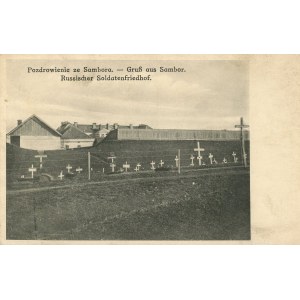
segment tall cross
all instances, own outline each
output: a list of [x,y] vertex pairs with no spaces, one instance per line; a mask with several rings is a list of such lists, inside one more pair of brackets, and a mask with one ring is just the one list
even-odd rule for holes
[[113,163],[111,163],[110,166],[112,169],[112,174],[114,172],[114,168],[117,166]]
[[72,165],[71,167],[69,163],[67,167],[66,165],[66,168],[68,171],[69,174],[71,169],[72,169]]
[[123,164],[123,168],[125,169],[126,173],[127,171],[130,167],[130,166],[127,162],[127,160],[125,164]]
[[213,156],[210,152],[209,154],[210,164],[213,164],[213,161],[212,160]]
[[76,167],[76,173],[77,171],[80,175],[81,171],[83,171],[82,167],[81,169],[80,167],[80,165],[77,169]]
[[150,162],[151,166],[151,169],[154,170],[155,168],[154,164],[155,166],[155,162],[152,160],[151,164]]
[[[201,156],[201,151],[205,151],[205,149],[200,147],[200,143],[198,140],[197,144],[197,148],[196,148],[193,150],[198,152],[198,156],[197,159],[198,159],[198,160],[199,164],[200,167],[201,165],[201,158],[203,158]],[[201,157],[200,159],[199,160],[198,157],[200,157]]]
[[161,159],[159,163],[161,167],[165,164],[164,163]]
[[193,162],[195,158],[193,155],[193,154],[190,156],[191,162],[190,166],[194,166],[194,162]]
[[177,154],[175,158],[176,166],[177,168],[178,166],[178,159],[179,161]]
[[64,176],[63,174],[63,170],[62,172],[61,170],[60,175],[57,176],[61,179],[59,180],[62,180]]
[[140,170],[141,164],[139,162],[136,167],[139,169],[137,170]]
[[235,125],[235,128],[240,128],[240,133],[242,134],[240,134],[242,155],[242,160],[244,164],[245,167],[247,167],[247,162],[245,158],[245,147],[243,131],[244,128],[248,128],[250,126],[245,124],[244,125],[243,117],[240,118],[240,123],[239,125]]
[[31,171],[31,178],[33,178],[33,173],[37,171],[36,167],[35,169],[32,163],[31,169],[30,167],[28,170],[30,173]]
[[48,155],[43,155],[39,154],[41,155],[35,155],[35,158],[39,158],[40,160],[40,169],[41,169],[43,165],[42,164],[43,157],[44,158],[48,157],[46,156]]

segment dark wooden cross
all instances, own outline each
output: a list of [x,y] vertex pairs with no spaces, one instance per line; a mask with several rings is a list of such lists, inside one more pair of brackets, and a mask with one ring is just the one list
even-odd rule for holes
[[235,128],[240,128],[241,135],[240,139],[241,137],[241,148],[242,152],[241,150],[242,160],[243,162],[245,167],[247,167],[246,155],[245,151],[245,147],[243,131],[244,128],[248,128],[250,126],[245,124],[244,125],[243,117],[240,118],[240,123],[239,125],[235,125]]

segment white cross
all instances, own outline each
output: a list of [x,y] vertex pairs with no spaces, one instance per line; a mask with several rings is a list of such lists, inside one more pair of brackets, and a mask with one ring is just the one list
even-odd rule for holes
[[110,166],[112,168],[112,172],[114,172],[114,168],[117,166],[113,163],[111,163]]
[[59,180],[62,180],[64,176],[63,174],[63,171],[61,171],[59,176],[57,176],[61,179]]
[[234,163],[237,163],[238,158],[237,160],[236,156],[236,153],[234,152],[233,151],[232,155],[234,159]]
[[164,163],[161,159],[160,162],[161,163],[159,163],[161,167],[165,164]]
[[39,158],[40,160],[40,170],[42,167],[42,159],[47,157],[47,155],[35,155],[35,158]]
[[155,169],[154,164],[155,166],[155,162],[152,161],[150,164],[151,164],[151,169],[154,170]]
[[213,161],[212,160],[213,156],[210,152],[209,154],[210,164],[213,164]]
[[202,164],[202,159],[203,157],[201,155],[197,157],[198,163],[199,161],[199,166],[203,165]]
[[140,170],[141,164],[139,162],[136,167],[139,169],[137,170]]
[[177,154],[175,158],[176,166],[177,168],[178,166],[178,159],[179,161]]
[[130,166],[127,162],[127,160],[125,164],[123,164],[123,169],[124,167],[126,172],[128,171],[126,170],[130,168]]
[[111,157],[108,157],[108,159],[111,159],[111,163],[115,162],[113,160],[117,157],[113,156],[109,156]]
[[80,167],[80,165],[76,170],[80,175],[81,171],[83,171],[82,167],[81,169]]
[[136,165],[136,168],[134,169],[136,172],[140,170],[139,169]]
[[37,171],[37,169],[33,167],[33,163],[31,167],[31,168],[28,169],[29,172],[31,172],[31,178],[33,178],[33,173]]
[[189,165],[194,166],[194,162],[193,162],[195,158],[192,154],[190,157],[191,161],[191,164]]
[[224,156],[223,163],[226,164],[227,164],[227,160]]
[[201,156],[201,151],[205,151],[205,149],[204,148],[200,148],[200,143],[198,140],[197,144],[197,148],[196,148],[193,150],[198,152],[198,156],[197,158],[198,160],[199,164],[200,167],[201,165],[201,159],[198,159],[199,156],[200,158]]
[[66,169],[68,169],[68,173],[70,173],[71,168],[72,170],[72,165],[71,167],[69,163],[67,167],[66,165]]

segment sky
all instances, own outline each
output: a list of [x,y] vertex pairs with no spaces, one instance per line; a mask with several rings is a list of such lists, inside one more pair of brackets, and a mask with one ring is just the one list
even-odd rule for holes
[[[198,129],[233,129],[242,115],[247,123],[249,117],[248,92],[248,63],[244,61],[231,60],[225,61],[220,60],[176,61],[145,61],[69,60],[23,60],[19,59],[7,61],[6,71],[7,77],[6,103],[7,131],[15,127],[18,119],[25,120],[34,113],[53,128],[57,128],[62,121],[67,121],[88,124],[110,124],[117,123],[122,125],[135,124],[147,124],[153,128]],[[83,67],[98,68],[111,68],[114,73],[78,73],[79,76],[93,76],[94,80],[90,82],[77,82],[61,81],[61,74],[74,77],[77,73],[28,73],[28,67],[35,68],[79,68],[83,71]],[[146,76],[151,73],[151,81],[96,81],[97,75],[123,76],[127,75],[139,75]],[[174,68],[184,68],[185,72],[159,72],[160,67]],[[128,67],[138,68],[143,67],[143,73],[126,72]],[[155,73],[145,72],[148,67],[158,69]],[[122,72],[116,71],[123,68]]]

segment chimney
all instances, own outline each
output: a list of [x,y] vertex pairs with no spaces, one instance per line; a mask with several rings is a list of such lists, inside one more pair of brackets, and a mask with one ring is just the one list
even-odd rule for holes
[[118,128],[118,124],[116,123],[114,123],[114,129],[117,129]]
[[17,125],[18,125],[22,124],[22,120],[17,120]]
[[131,124],[129,125],[130,129],[133,129],[133,124]]
[[78,127],[78,122],[74,122],[74,126],[77,127]]

